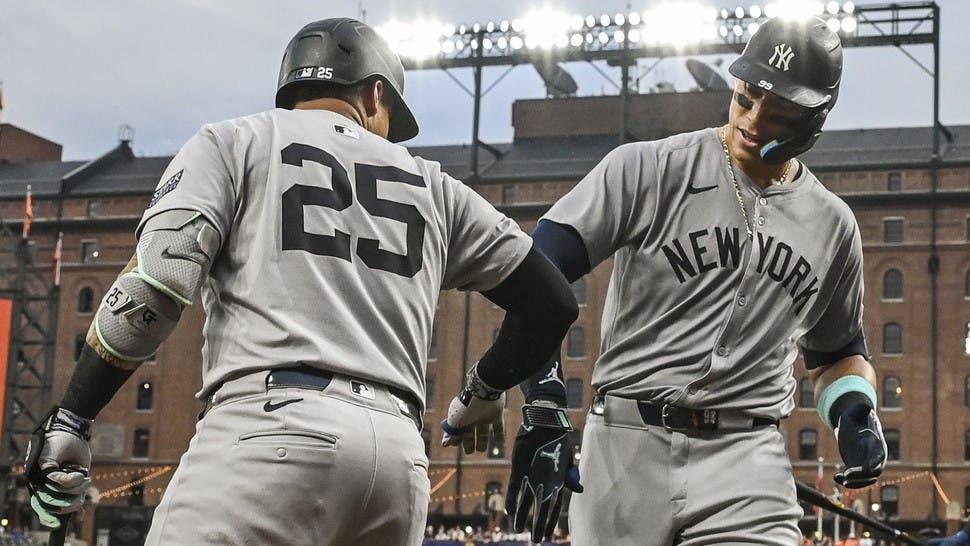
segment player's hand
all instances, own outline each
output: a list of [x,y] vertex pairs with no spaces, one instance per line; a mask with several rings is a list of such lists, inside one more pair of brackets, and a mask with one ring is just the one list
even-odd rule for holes
[[440,424],[443,431],[442,446],[462,446],[466,455],[475,451],[486,452],[490,433],[498,440],[504,439],[504,421],[505,393],[485,385],[477,375],[477,368],[473,367],[468,374],[464,388],[450,403],[446,419]]
[[881,425],[875,411],[864,404],[858,403],[849,406],[841,413],[835,431],[841,456],[846,468],[835,475],[835,481],[848,488],[862,488],[873,484],[882,473],[887,459],[887,449]]
[[[540,426],[536,420],[525,419],[517,435],[512,457],[512,466],[506,502],[507,512],[512,520],[515,532],[523,532],[531,511],[534,519],[531,531],[532,541],[538,543],[551,538],[558,522],[566,487],[579,494],[583,491],[578,470],[573,461],[573,451],[568,432],[570,428],[563,409],[550,402],[538,402],[530,406],[543,408],[552,418],[544,421],[550,426]],[[532,411],[526,405],[524,412]]]
[[89,433],[91,421],[66,410],[55,407],[34,433],[28,445],[26,465],[27,484],[31,494],[30,505],[44,526],[54,529],[61,527],[62,518],[81,509],[85,494],[91,483],[89,473],[91,462],[91,453],[89,445]]
[[954,535],[948,537],[928,539],[928,546],[970,546],[970,533],[966,530],[962,530]]

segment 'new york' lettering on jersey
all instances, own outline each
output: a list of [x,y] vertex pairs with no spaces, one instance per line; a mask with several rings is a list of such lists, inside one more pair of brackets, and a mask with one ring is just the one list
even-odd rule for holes
[[223,242],[201,296],[206,312],[202,398],[229,377],[253,371],[304,364],[409,391],[423,402],[426,357],[439,290],[455,288],[482,291],[496,286],[522,262],[532,245],[526,234],[471,189],[441,171],[438,163],[411,156],[407,150],[363,129],[351,120],[328,110],[275,110],[205,126],[173,158],[138,229],[153,215],[171,209],[199,210],[220,233]]
[[659,140],[625,145],[614,150],[542,218],[572,226],[583,239],[593,266],[613,255],[613,271],[603,312],[601,354],[592,374],[596,391],[636,399],[663,400],[691,407],[733,409],[776,419],[791,413],[796,383],[792,371],[799,345],[817,350],[835,350],[861,329],[862,311],[861,242],[856,222],[848,206],[826,188],[803,166],[797,178],[788,184],[760,189],[739,169],[735,169],[748,217],[752,219],[755,237],[748,239],[719,138],[713,128]]

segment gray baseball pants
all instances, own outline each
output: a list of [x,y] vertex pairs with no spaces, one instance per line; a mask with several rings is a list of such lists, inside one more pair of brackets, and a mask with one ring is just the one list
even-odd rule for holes
[[573,546],[639,546],[764,545],[797,546],[801,537],[797,524],[803,513],[797,502],[792,471],[782,435],[774,425],[750,430],[714,432],[672,432],[660,427],[644,425],[635,401],[606,395],[603,415],[589,414],[584,434],[580,472],[585,493],[572,495],[569,511],[569,520]]
[[145,545],[182,546],[209,545],[309,546],[420,545],[424,534],[430,487],[423,441],[413,420],[403,414],[385,387],[371,383],[351,389],[350,380],[337,375],[323,391],[296,387],[267,389],[265,381],[268,372],[259,372],[225,383],[215,394],[156,511]]

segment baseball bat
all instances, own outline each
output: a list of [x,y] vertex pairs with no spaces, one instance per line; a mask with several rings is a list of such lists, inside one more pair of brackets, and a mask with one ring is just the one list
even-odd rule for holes
[[61,525],[50,533],[49,540],[49,546],[64,546],[68,524],[70,520],[70,515],[60,516],[59,519]]
[[801,500],[857,522],[863,525],[914,546],[927,546],[926,542],[909,534],[863,514],[858,513],[830,500],[821,492],[814,488],[796,480],[797,497]]

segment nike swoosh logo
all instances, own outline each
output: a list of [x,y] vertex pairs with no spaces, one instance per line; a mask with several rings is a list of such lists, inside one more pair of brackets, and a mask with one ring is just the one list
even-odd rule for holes
[[204,265],[201,261],[192,256],[188,255],[180,254],[176,254],[170,251],[170,248],[164,248],[161,254],[163,258],[183,260],[189,261],[195,263],[199,265]]
[[717,188],[717,184],[709,186],[703,187],[695,187],[692,182],[687,189],[688,193],[693,194],[697,194],[705,192]]
[[271,401],[268,401],[264,404],[263,409],[266,412],[271,412],[279,409],[285,406],[298,402],[303,401],[303,398],[293,399],[285,400],[281,402],[275,404]]

